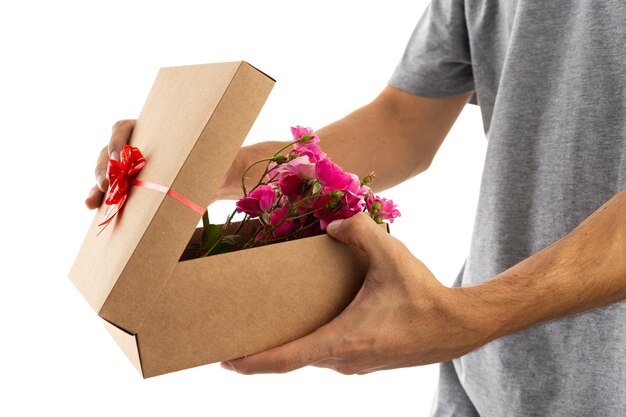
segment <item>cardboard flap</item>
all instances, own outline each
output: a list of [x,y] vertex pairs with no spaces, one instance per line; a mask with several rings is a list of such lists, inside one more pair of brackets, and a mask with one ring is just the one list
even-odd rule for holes
[[[135,127],[130,143],[140,149],[148,162],[137,179],[169,187],[204,208],[208,205],[264,103],[274,83],[272,79],[245,62],[226,63],[165,68],[160,70]],[[98,236],[98,224],[102,221],[106,207],[102,205],[97,212],[70,273],[70,278],[100,316],[131,334],[135,334],[166,282],[200,219],[200,214],[164,193],[143,187],[134,186],[121,214]]]
[[127,333],[106,321],[103,321],[105,327],[115,341],[137,370],[143,374],[139,350],[136,338],[136,336]]

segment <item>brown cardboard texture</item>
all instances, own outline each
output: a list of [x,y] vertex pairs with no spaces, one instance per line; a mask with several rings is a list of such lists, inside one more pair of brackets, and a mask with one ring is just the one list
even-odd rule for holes
[[[164,193],[134,185],[121,214],[98,235],[106,206],[102,205],[96,214],[70,273],[71,280],[106,323],[106,328],[145,378],[205,364],[241,357],[273,347],[306,335],[339,314],[352,299],[360,287],[367,268],[367,259],[362,252],[342,244],[325,235],[203,258],[179,261],[202,215]],[[201,206],[208,205],[271,90],[274,80],[245,62],[164,68],[160,69],[129,142],[141,150],[147,162],[138,179],[169,187]]]

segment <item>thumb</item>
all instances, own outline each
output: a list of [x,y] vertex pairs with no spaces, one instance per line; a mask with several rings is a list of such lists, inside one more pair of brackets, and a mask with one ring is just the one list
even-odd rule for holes
[[341,242],[358,248],[364,251],[367,255],[371,262],[377,262],[386,250],[390,243],[391,236],[379,225],[365,213],[359,213],[348,219],[335,221],[330,223],[327,227],[327,233],[332,237]]

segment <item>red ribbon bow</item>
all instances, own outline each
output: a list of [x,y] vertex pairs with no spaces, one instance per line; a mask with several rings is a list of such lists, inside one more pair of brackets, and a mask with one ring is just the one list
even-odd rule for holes
[[145,159],[138,148],[127,145],[125,145],[120,154],[120,161],[110,160],[108,165],[107,176],[110,186],[105,201],[108,206],[117,205],[116,211],[109,213],[110,206],[105,212],[105,219],[99,224],[102,228],[98,234],[105,228],[122,209],[127,198],[132,185],[137,185],[167,194],[195,211],[201,215],[203,215],[206,209],[173,190],[162,185],[136,179],[137,176],[146,163]]
[[113,213],[109,213],[109,207],[105,213],[105,219],[98,226],[107,226],[123,207],[128,195],[130,188],[134,183],[134,180],[146,163],[145,159],[138,148],[127,145],[125,145],[120,154],[120,162],[112,159],[108,163],[107,178],[109,181],[109,189],[105,201],[108,206],[117,205],[117,209]]

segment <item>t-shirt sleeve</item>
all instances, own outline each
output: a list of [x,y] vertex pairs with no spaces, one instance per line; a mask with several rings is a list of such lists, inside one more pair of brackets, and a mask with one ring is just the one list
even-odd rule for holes
[[409,41],[402,58],[389,81],[390,85],[417,95],[434,97],[459,95],[474,90],[474,84],[468,35],[463,0],[433,0],[427,8],[418,23]]

